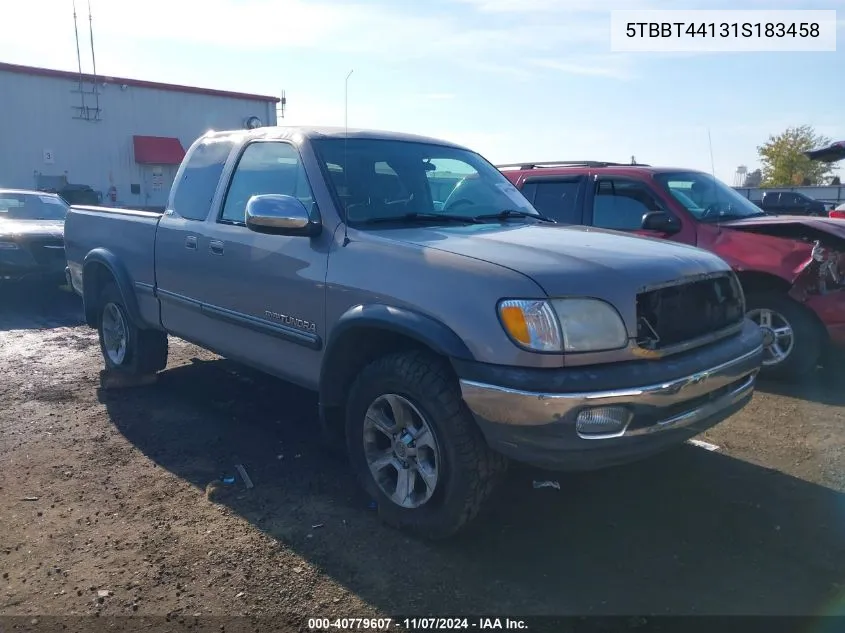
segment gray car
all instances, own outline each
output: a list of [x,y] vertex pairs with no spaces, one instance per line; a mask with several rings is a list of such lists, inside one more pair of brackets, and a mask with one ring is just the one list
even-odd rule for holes
[[9,189],[0,189],[0,281],[41,281],[62,283],[65,278],[66,263],[63,238],[64,221],[69,207],[59,195],[29,190]]
[[739,410],[751,399],[762,356],[762,334],[744,315],[744,296],[733,272],[721,258],[693,247],[546,221],[488,160],[468,149],[444,141],[402,134],[327,128],[264,128],[259,130],[210,133],[194,142],[180,167],[164,213],[72,206],[65,232],[71,285],[83,296],[88,325],[98,328],[106,368],[138,377],[166,367],[169,334],[318,392],[323,436],[348,452],[352,468],[387,523],[430,537],[449,537],[474,518],[511,459],[562,470],[593,469],[638,459],[681,443]]

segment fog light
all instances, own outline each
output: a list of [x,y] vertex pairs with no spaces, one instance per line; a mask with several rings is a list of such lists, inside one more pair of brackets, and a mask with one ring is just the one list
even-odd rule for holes
[[584,410],[579,413],[576,420],[576,430],[579,436],[586,438],[603,438],[621,435],[625,430],[632,416],[630,411],[624,407],[610,406],[606,407],[598,407]]

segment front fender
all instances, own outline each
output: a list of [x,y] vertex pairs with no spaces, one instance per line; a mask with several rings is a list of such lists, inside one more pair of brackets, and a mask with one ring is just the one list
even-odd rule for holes
[[100,280],[99,276],[92,276],[92,271],[94,266],[102,266],[109,272],[119,291],[125,308],[130,318],[137,327],[143,327],[143,322],[141,318],[133,285],[130,277],[124,266],[114,253],[105,248],[96,248],[89,252],[83,260],[83,300],[86,318],[86,322],[92,327],[96,327],[96,313],[98,297],[102,287],[102,282],[91,283],[91,280]]
[[430,348],[437,353],[447,357],[474,361],[474,356],[461,338],[448,326],[429,316],[410,309],[391,306],[383,304],[370,304],[368,305],[356,305],[345,312],[333,327],[327,346],[327,354],[330,354],[332,346],[350,330],[356,328],[374,328],[387,330],[414,339]]

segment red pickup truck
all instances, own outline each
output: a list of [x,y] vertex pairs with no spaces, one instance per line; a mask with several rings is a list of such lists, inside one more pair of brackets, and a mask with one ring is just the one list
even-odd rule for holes
[[497,166],[540,212],[559,222],[600,227],[695,245],[713,252],[732,265],[741,280],[746,297],[748,316],[762,328],[767,351],[761,373],[765,377],[794,379],[808,374],[820,364],[824,352],[832,345],[845,346],[845,219],[766,214],[742,195],[709,174],[692,170],[601,162],[581,161],[501,165]]

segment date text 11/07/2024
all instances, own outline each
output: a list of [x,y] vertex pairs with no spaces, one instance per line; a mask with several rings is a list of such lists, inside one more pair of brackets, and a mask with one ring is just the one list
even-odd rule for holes
[[309,618],[307,625],[309,629],[319,631],[339,630],[344,631],[366,630],[375,631],[386,631],[394,629],[417,631],[429,630],[434,631],[457,630],[527,630],[528,627],[524,620],[518,619],[494,617],[466,618],[458,618],[417,617],[409,618]]

